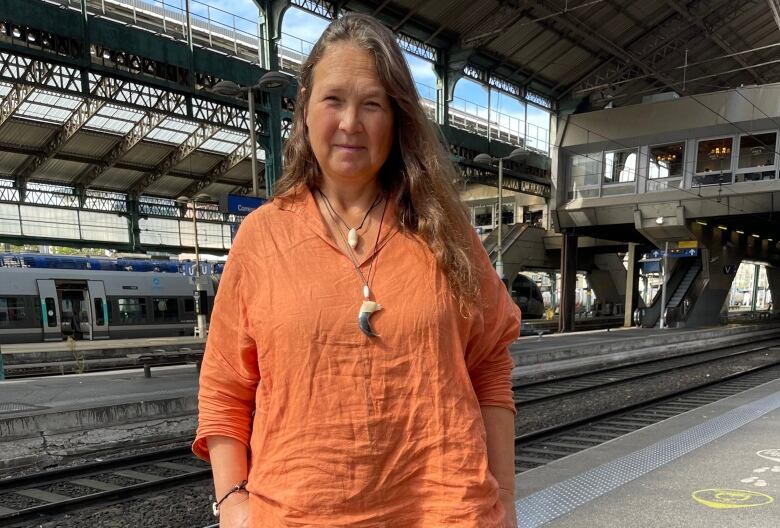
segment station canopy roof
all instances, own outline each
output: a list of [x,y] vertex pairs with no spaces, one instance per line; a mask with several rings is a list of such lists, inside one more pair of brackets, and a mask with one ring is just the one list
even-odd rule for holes
[[701,93],[747,85],[780,82],[780,0],[392,0],[350,0],[343,3],[347,8],[378,15],[396,30],[407,33],[425,43],[449,48],[451,61],[465,60],[509,81],[547,96],[559,103],[589,98],[593,107],[602,107],[610,102],[620,105],[641,101],[642,96],[660,92]]
[[[483,80],[501,88],[501,80],[546,99],[554,110],[587,101],[591,108],[640,102],[642,97],[662,92],[699,93],[745,85],[780,82],[780,0],[384,0],[347,0],[340,3],[345,9],[374,14],[396,31],[437,53],[444,53],[451,69],[482,72]],[[82,97],[0,81],[0,99],[21,98],[13,113],[0,123],[0,184],[8,185],[21,174],[28,173],[28,181],[71,186],[82,184],[93,190],[127,192],[137,188],[151,171],[160,173],[141,188],[145,194],[173,199],[218,170],[219,176],[200,191],[215,197],[252,185],[247,136],[239,127],[216,130],[201,130],[196,123],[173,117],[162,118],[147,130],[144,136],[109,166],[95,170],[150,114],[117,101],[101,104],[64,144],[56,145],[57,138],[84,104]],[[219,170],[238,151],[245,157],[231,160],[229,170]],[[315,0],[300,0],[298,5],[316,4]],[[185,148],[196,139],[195,148]]]

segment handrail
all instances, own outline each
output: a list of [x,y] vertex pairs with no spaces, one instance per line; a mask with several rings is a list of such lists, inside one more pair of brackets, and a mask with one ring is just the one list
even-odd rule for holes
[[[661,303],[662,291],[659,289],[652,301],[648,306],[640,309],[641,313],[641,325],[646,328],[655,326],[660,319],[661,311]],[[686,261],[689,259],[674,259],[675,263],[670,275],[667,285],[667,292],[669,300],[674,294],[674,293],[692,264]]]
[[709,282],[708,279],[703,278],[703,266],[700,267],[687,291],[677,306],[670,309],[668,322],[677,323],[684,323],[690,314],[691,310],[699,299]]

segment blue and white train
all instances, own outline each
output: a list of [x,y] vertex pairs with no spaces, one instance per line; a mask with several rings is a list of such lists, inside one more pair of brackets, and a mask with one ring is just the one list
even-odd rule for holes
[[0,343],[59,341],[68,336],[81,339],[133,338],[167,336],[192,335],[196,320],[196,309],[200,308],[207,314],[215,293],[222,264],[203,266],[202,285],[206,299],[199,303],[194,294],[195,285],[190,264],[171,261],[120,258],[116,259],[28,254],[0,254]]

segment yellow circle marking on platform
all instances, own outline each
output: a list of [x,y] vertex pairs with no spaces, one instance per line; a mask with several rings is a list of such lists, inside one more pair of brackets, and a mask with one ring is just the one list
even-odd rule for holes
[[774,502],[774,498],[766,494],[745,490],[723,489],[706,489],[696,491],[691,495],[695,500],[701,504],[716,509],[728,509],[752,507],[766,505]]
[[761,457],[775,462],[780,462],[780,449],[768,449],[756,452],[756,454]]

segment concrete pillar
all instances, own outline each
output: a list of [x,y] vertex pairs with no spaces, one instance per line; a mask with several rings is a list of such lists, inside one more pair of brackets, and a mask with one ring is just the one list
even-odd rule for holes
[[[623,304],[625,299],[626,269],[619,254],[614,253],[596,254],[593,259],[594,267],[589,274],[589,282],[602,308],[600,315],[615,315],[614,307],[619,304]],[[608,305],[613,307],[608,313],[603,313],[604,307]]]
[[564,239],[561,251],[561,271],[562,275],[561,288],[561,294],[559,316],[559,333],[571,332],[574,328],[576,294],[577,252],[578,236],[568,232],[563,234]]
[[772,299],[771,304],[772,307],[770,311],[776,313],[780,312],[780,307],[777,305],[780,301],[780,268],[766,266],[766,272]]
[[686,320],[686,327],[694,328],[719,324],[722,310],[728,298],[736,272],[745,254],[744,245],[740,244],[739,234],[710,228],[702,231],[697,237],[708,250],[702,254],[702,273],[701,280],[706,280],[706,286],[694,306],[690,308],[689,314]]
[[624,315],[624,327],[633,327],[633,311],[638,305],[638,287],[639,269],[637,253],[637,243],[629,243],[627,265],[625,294]]

